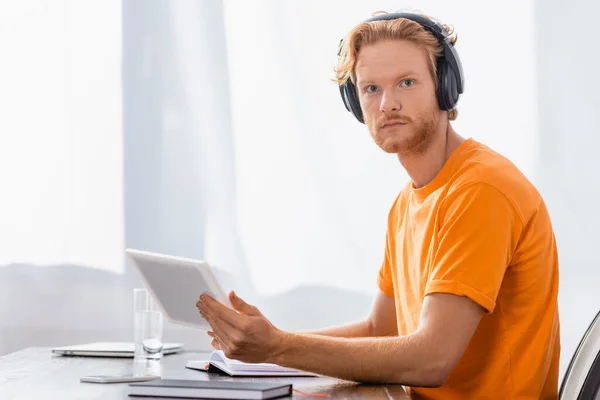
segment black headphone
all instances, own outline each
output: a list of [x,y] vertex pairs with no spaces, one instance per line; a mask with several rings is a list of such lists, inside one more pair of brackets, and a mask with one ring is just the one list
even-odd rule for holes
[[[458,102],[459,95],[463,93],[464,83],[464,79],[461,61],[456,50],[450,40],[447,30],[439,23],[417,14],[402,12],[378,15],[370,18],[363,22],[370,22],[384,20],[392,20],[402,18],[408,19],[418,23],[429,31],[439,40],[443,47],[443,54],[437,59],[437,72],[438,78],[436,95],[439,109],[448,111],[452,110]],[[349,78],[347,81],[339,86],[341,96],[347,110],[357,118],[359,122],[364,123],[363,116],[355,86]],[[342,39],[338,52],[338,57],[341,53],[343,41]]]

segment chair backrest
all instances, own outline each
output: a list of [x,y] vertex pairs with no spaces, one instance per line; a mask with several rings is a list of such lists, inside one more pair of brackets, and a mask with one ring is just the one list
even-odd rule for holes
[[559,393],[560,400],[600,400],[600,311],[598,313],[588,328],[580,342],[572,358],[564,376]]

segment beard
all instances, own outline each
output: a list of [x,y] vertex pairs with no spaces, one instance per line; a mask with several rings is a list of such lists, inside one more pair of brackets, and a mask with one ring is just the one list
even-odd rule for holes
[[[426,151],[433,138],[439,119],[434,110],[421,112],[415,119],[395,113],[384,115],[376,119],[372,119],[369,130],[374,141],[381,149],[388,153],[403,154],[411,153],[416,154],[422,153]],[[407,125],[393,126],[386,128],[380,127],[389,120],[399,120]]]

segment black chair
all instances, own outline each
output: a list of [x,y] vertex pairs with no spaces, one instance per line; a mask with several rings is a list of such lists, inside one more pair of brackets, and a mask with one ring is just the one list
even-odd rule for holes
[[559,392],[559,400],[600,400],[600,313],[599,311],[582,338],[572,358],[564,376]]

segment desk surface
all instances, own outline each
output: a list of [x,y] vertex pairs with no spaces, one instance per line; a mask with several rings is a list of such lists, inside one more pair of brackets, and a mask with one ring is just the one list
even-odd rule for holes
[[[133,366],[132,359],[73,357],[52,356],[49,348],[29,348],[0,357],[0,399],[26,399],[45,398],[76,399],[135,399],[140,397],[128,397],[128,383],[112,384],[80,383],[79,378],[85,375],[105,375],[131,373]],[[268,379],[293,382],[294,388],[308,393],[327,393],[334,399],[410,399],[401,385],[364,385],[322,377],[318,378],[273,378]],[[165,356],[161,362],[160,373],[163,378],[213,380],[232,380],[232,378],[188,369],[184,367],[185,361],[206,359],[208,353],[182,353]],[[294,393],[294,398],[308,399],[313,398]],[[236,380],[261,380],[248,378],[236,378]]]

